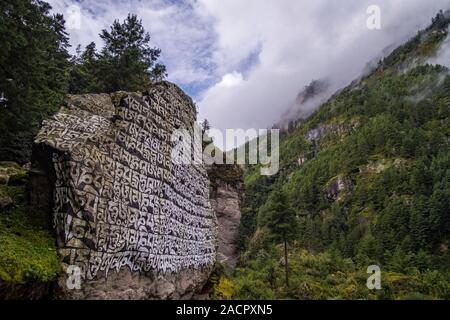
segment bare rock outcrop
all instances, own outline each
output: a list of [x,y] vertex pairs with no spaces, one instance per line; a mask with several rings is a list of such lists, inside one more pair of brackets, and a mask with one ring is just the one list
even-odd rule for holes
[[241,191],[239,185],[234,185],[218,180],[215,191],[212,193],[211,200],[211,204],[216,214],[218,221],[218,260],[224,267],[227,272],[232,273],[235,269],[239,259],[238,252],[238,247],[240,232],[241,213],[240,209],[241,199]]
[[307,132],[304,137],[308,141],[312,142],[316,142],[326,137],[331,136],[335,136],[341,138],[346,136],[355,130],[361,125],[358,119],[353,119],[348,122],[339,122],[325,125],[321,125]]
[[241,210],[240,209],[243,191],[243,169],[238,165],[213,165],[208,168],[208,173],[211,183],[210,199],[212,207],[216,214],[218,221],[218,249],[217,260],[227,273],[232,273],[235,269],[239,259],[239,252],[238,248],[240,236]]
[[349,196],[350,196],[353,189],[353,184],[350,178],[340,175],[331,180],[325,187],[325,192],[327,200],[334,202],[334,201],[341,202],[345,200]]
[[211,272],[216,258],[217,234],[217,220],[209,200],[209,181],[204,165],[181,165],[173,161],[172,152],[177,142],[170,138],[176,129],[192,130],[197,117],[193,101],[172,83],[164,82],[155,85],[143,94],[121,92],[113,94],[69,96],[60,111],[52,118],[45,122],[35,141],[32,169],[33,194],[42,194],[34,199],[42,207],[49,200],[57,236],[59,254],[63,269],[58,285],[59,296],[63,298],[88,299],[186,299],[203,287]]

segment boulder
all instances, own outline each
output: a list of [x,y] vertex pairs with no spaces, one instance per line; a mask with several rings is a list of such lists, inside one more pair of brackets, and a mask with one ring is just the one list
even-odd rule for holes
[[154,85],[145,93],[118,93],[112,94],[68,96],[63,107],[54,117],[46,121],[35,140],[31,173],[31,194],[41,194],[36,201],[53,209],[59,254],[64,272],[58,281],[58,297],[73,299],[173,299],[188,298],[201,289],[209,277],[216,259],[217,233],[217,220],[209,200],[209,181],[205,167],[200,164],[179,164],[172,156],[176,143],[171,137],[178,128],[192,133],[196,120],[196,109],[191,99],[174,84],[163,82]]

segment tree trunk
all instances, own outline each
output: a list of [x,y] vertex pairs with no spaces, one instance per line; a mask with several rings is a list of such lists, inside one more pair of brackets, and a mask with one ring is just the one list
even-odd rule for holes
[[285,239],[284,244],[284,249],[285,267],[285,274],[286,288],[290,287],[289,286],[288,268],[288,255],[287,242]]

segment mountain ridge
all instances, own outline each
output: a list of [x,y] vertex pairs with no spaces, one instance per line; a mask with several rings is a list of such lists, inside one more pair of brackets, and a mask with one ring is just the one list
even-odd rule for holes
[[[280,143],[281,164],[279,175],[272,177],[259,177],[257,168],[249,167],[245,175],[245,195],[242,207],[241,261],[240,267],[233,278],[237,298],[280,298],[315,299],[319,298],[364,299],[397,298],[448,298],[450,293],[449,270],[450,208],[447,198],[450,194],[450,95],[450,76],[447,67],[426,64],[429,58],[435,54],[448,35],[449,13],[441,11],[428,27],[380,61],[374,71],[336,93],[306,120],[283,134]],[[271,230],[261,222],[265,207],[273,200],[271,196],[277,190],[282,190],[295,212],[299,224],[290,255],[292,285],[287,289],[280,280],[283,270],[281,265],[282,249],[272,239]],[[379,265],[386,276],[385,287],[379,291],[372,292],[364,285],[365,269],[371,264]],[[395,277],[403,277],[403,288],[397,284]],[[264,279],[271,279],[269,288],[263,288]],[[315,264],[316,272],[309,269]],[[338,278],[337,272],[346,276]],[[440,289],[432,288],[438,283]]]

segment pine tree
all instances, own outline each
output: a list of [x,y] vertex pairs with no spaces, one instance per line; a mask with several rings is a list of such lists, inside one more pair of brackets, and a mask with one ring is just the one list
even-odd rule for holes
[[138,91],[143,90],[150,85],[152,80],[160,80],[166,76],[166,68],[161,64],[155,64],[161,53],[160,49],[150,47],[150,34],[145,31],[141,20],[138,20],[137,15],[129,15],[122,24],[116,19],[108,32],[105,28],[100,35],[105,44],[99,56],[99,69],[102,76],[104,87],[104,91],[111,92],[122,90],[127,91]]
[[434,245],[439,245],[442,241],[446,234],[450,233],[450,188],[446,188],[444,183],[437,183],[434,188],[435,190],[430,200],[429,207],[430,210],[429,225],[430,241],[431,239]]
[[77,56],[73,57],[70,78],[70,92],[75,94],[84,93],[91,93],[123,91],[144,91],[152,82],[161,81],[167,76],[166,66],[158,62],[161,50],[150,46],[150,35],[145,30],[141,22],[136,15],[129,15],[122,24],[116,20],[109,30],[103,30],[100,35],[104,42],[104,46],[98,53],[94,42],[89,44],[82,53],[80,48]]
[[259,216],[259,222],[260,226],[267,227],[270,232],[270,236],[275,243],[284,243],[285,279],[287,289],[289,287],[288,252],[288,242],[295,238],[297,229],[297,218],[294,210],[289,205],[287,198],[283,192],[279,190],[276,190],[272,192],[264,206],[260,209]]
[[428,212],[427,198],[420,196],[415,202],[413,206],[411,211],[411,215],[409,225],[410,231],[414,244],[415,249],[418,250],[427,248],[427,241],[429,229]]
[[32,150],[31,146],[34,136],[37,132],[42,121],[51,114],[56,111],[67,90],[67,73],[69,56],[67,49],[69,45],[62,15],[50,15],[51,6],[43,1],[33,0],[2,0],[0,4],[0,94],[2,102],[0,113],[0,159],[17,161],[23,163],[28,161]]
[[204,119],[201,125],[202,130],[203,134],[207,132],[211,129],[211,127],[208,120],[206,119]]
[[96,51],[96,46],[94,42],[91,42],[82,53],[80,45],[77,49],[77,56],[72,57],[71,64],[69,88],[69,92],[73,94],[82,94],[103,91],[102,81],[98,80],[102,77],[99,73],[99,65],[98,54]]
[[159,82],[165,79],[168,75],[166,66],[160,63],[156,63],[153,69],[151,70],[150,75],[151,79],[156,82]]

